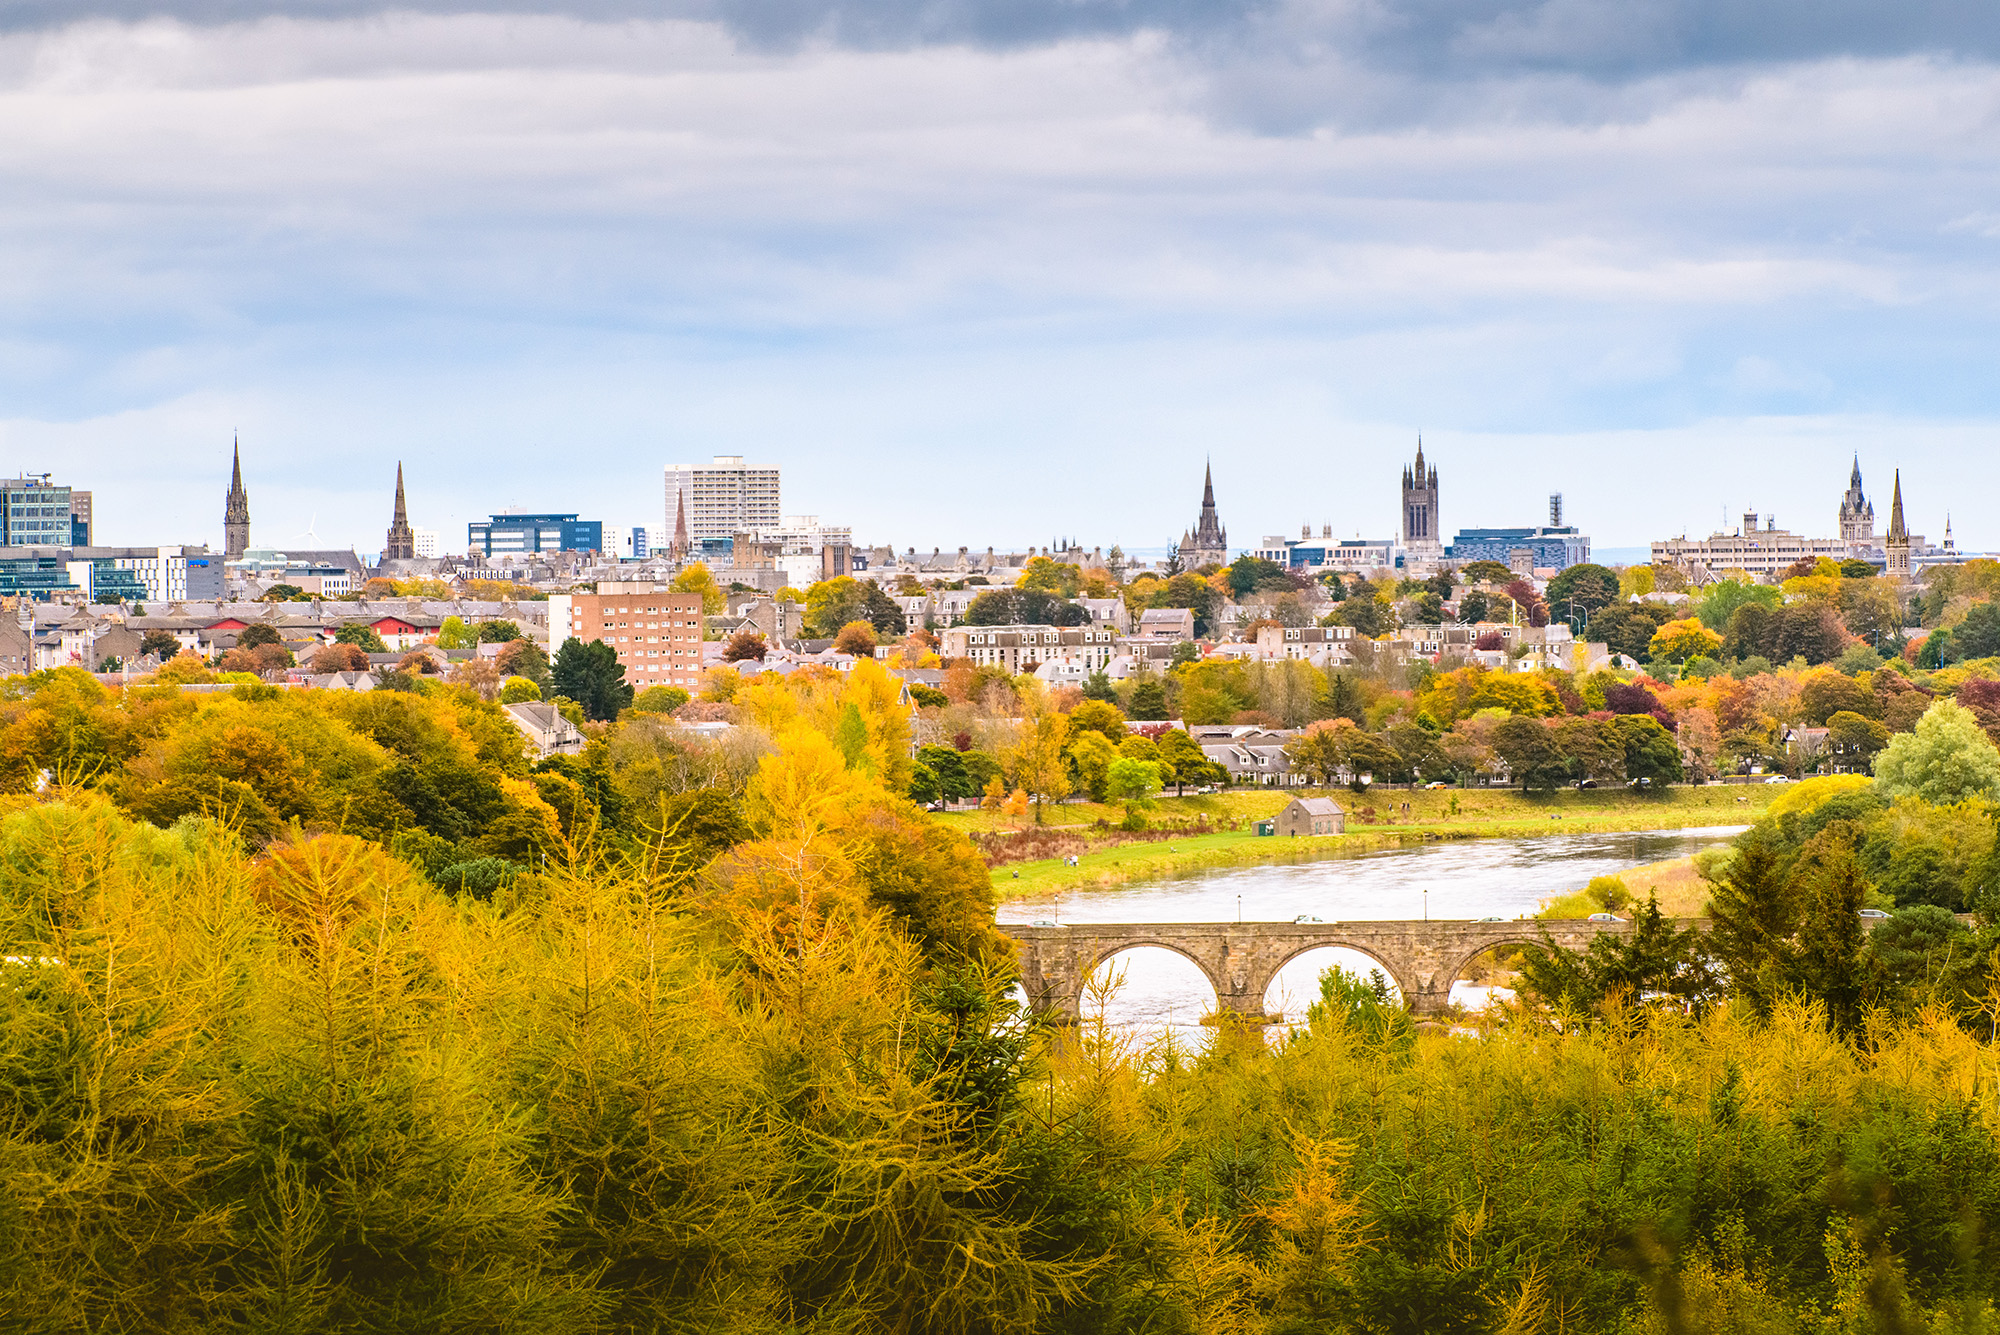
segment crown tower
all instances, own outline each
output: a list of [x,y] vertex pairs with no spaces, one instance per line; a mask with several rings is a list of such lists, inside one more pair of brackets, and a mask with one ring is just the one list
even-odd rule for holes
[[1439,475],[1434,466],[1427,468],[1420,436],[1413,468],[1406,466],[1402,474],[1402,547],[1417,559],[1440,559],[1443,552],[1439,521]]

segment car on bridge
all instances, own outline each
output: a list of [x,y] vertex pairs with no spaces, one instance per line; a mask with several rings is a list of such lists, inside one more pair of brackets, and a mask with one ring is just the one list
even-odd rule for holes
[[1600,923],[1618,923],[1627,921],[1612,913],[1604,912],[1588,914],[1586,921]]

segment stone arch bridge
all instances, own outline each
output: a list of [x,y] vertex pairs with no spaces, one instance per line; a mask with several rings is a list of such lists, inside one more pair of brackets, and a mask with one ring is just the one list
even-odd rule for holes
[[1221,1009],[1261,1018],[1267,989],[1283,965],[1308,950],[1339,946],[1371,957],[1397,986],[1414,1015],[1438,1015],[1446,1009],[1451,984],[1476,956],[1497,946],[1540,944],[1545,930],[1549,939],[1566,948],[1583,948],[1600,933],[1628,933],[1631,923],[1524,919],[1499,922],[1451,920],[1391,920],[1346,922],[998,924],[1018,944],[1024,989],[1033,1010],[1073,1020],[1079,1017],[1082,987],[1096,968],[1111,956],[1136,947],[1160,947],[1180,954],[1201,969],[1214,990]]

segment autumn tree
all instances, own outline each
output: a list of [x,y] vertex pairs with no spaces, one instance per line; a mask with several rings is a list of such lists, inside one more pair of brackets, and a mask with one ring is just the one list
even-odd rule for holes
[[1013,785],[1036,800],[1036,823],[1043,823],[1045,804],[1066,798],[1073,789],[1065,753],[1070,731],[1068,716],[1049,709],[1026,722],[1017,743],[1001,751],[1000,762]]
[[671,590],[676,593],[700,595],[705,616],[719,615],[724,611],[726,600],[724,592],[704,563],[696,562],[685,567],[675,576],[670,585]]
[[366,671],[370,666],[367,654],[357,646],[350,644],[335,643],[323,646],[316,650],[309,664],[313,672],[323,674]]
[[840,628],[834,637],[832,646],[836,651],[858,657],[873,657],[876,644],[875,628],[866,620],[856,620],[848,623]]
[[722,649],[721,656],[723,661],[732,663],[748,660],[763,661],[768,653],[769,647],[763,635],[759,632],[744,628],[733,633]]

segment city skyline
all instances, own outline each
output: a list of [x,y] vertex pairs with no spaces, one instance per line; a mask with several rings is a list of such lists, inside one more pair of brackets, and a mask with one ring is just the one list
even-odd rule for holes
[[[868,543],[1006,543],[1053,531],[1146,547],[1184,527],[1188,474],[1211,454],[1236,542],[1310,523],[1376,532],[1372,482],[1420,431],[1479,509],[1454,508],[1453,525],[1527,523],[1554,489],[1606,548],[1706,530],[1750,507],[1817,530],[1825,471],[1849,456],[1910,474],[1912,525],[1942,532],[1946,496],[1995,486],[1993,141],[2000,20],[1969,4],[1863,19],[1731,14],[1664,0],[1630,24],[1513,1],[1456,14],[1395,0],[1376,24],[1302,8],[966,7],[943,13],[792,7],[778,29],[732,15],[651,20],[597,4],[510,4],[507,16],[341,3],[306,21],[253,1],[16,6],[0,26],[0,167],[14,267],[0,312],[0,446],[13,470],[56,470],[96,489],[99,528],[143,540],[222,542],[212,502],[234,430],[255,463],[261,531],[374,544],[385,521],[375,479],[408,462],[414,524],[446,533],[509,505],[593,511],[619,529],[641,521],[665,463],[735,453],[784,469],[796,508],[848,523]],[[1981,513],[1952,508],[1963,546],[2000,546]]]

